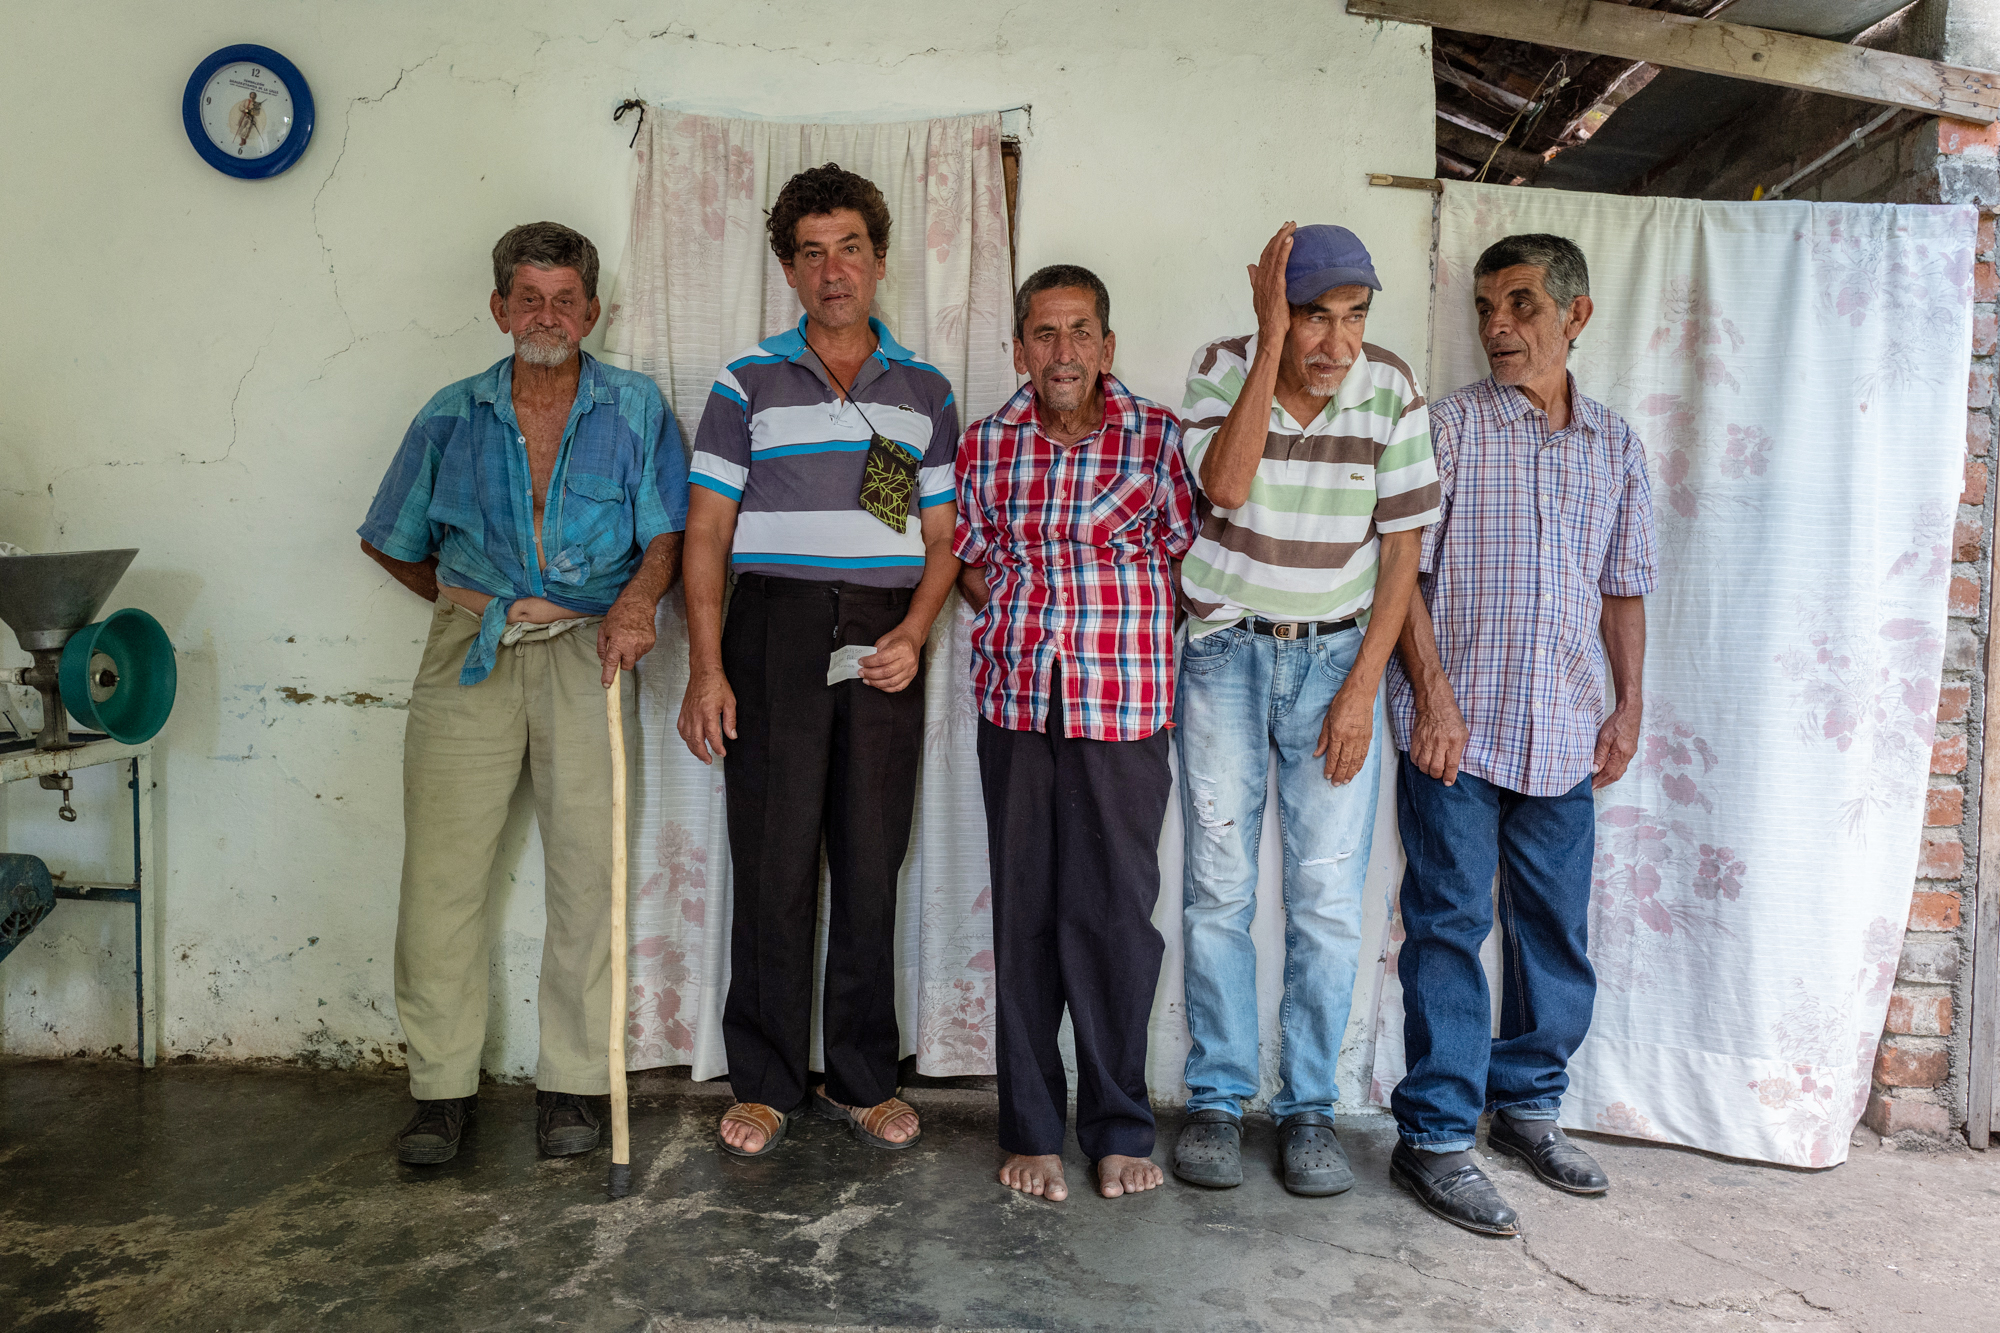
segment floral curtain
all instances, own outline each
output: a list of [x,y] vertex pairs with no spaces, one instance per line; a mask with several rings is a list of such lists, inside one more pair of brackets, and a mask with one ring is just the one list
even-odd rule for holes
[[[801,309],[765,239],[765,212],[794,172],[831,161],[869,178],[883,191],[893,220],[888,268],[873,311],[907,347],[951,379],[965,424],[996,409],[1016,388],[1011,359],[1011,281],[998,114],[894,124],[820,125],[726,119],[648,108],[636,142],[638,174],[628,246],[607,320],[606,355],[657,380],[691,444],[713,378],[727,357],[796,323]],[[719,1021],[728,978],[731,896],[722,773],[693,760],[674,729],[687,679],[686,612],[678,588],[660,608],[658,644],[639,670],[640,745],[632,796],[628,1060],[631,1068],[689,1064],[696,1079],[726,1073]],[[954,595],[933,633],[926,690],[927,736],[915,831],[901,886],[897,940],[898,1010],[905,1046],[925,1075],[991,1073],[993,967],[983,810],[974,751],[967,612]]]
[[[1628,775],[1600,793],[1589,946],[1600,984],[1592,1033],[1574,1059],[1564,1124],[1804,1167],[1840,1163],[1867,1098],[1917,867],[1944,643],[1970,347],[1975,212],[1967,208],[1791,203],[1710,203],[1447,184],[1441,206],[1431,389],[1438,396],[1486,373],[1471,317],[1471,269],[1481,249],[1507,233],[1554,232],[1578,241],[1590,261],[1596,313],[1571,361],[1580,388],[1626,417],[1646,441],[1661,548],[1662,586],[1648,601],[1644,736]],[[1378,987],[1372,1100],[1382,1103],[1404,1069],[1394,894]]]

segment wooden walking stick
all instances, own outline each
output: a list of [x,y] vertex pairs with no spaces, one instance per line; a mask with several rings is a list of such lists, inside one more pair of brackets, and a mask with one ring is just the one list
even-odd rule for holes
[[612,911],[610,946],[611,994],[609,1045],[610,1110],[612,1133],[612,1158],[607,1192],[612,1199],[627,1197],[631,1188],[629,1121],[624,1038],[626,1025],[627,955],[627,800],[626,759],[622,728],[621,672],[606,693],[612,764],[612,833],[613,847],[611,877]]

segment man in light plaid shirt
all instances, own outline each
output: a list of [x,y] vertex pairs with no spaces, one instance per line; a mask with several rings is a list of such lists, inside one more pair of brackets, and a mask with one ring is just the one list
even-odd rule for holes
[[[1566,360],[1593,311],[1584,254],[1565,237],[1522,234],[1488,247],[1474,266],[1476,312],[1491,375],[1433,404],[1431,419],[1444,517],[1424,534],[1418,583],[1391,676],[1391,720],[1401,757],[1398,814],[1408,865],[1400,896],[1405,937],[1397,967],[1405,994],[1408,1071],[1391,1098],[1400,1131],[1390,1175],[1435,1214],[1477,1233],[1517,1235],[1516,1216],[1471,1155],[1480,1113],[1493,1109],[1488,1145],[1524,1160],[1544,1183],[1573,1194],[1603,1194],[1609,1182],[1595,1162],[1556,1127],[1568,1060],[1589,1029],[1596,985],[1585,947],[1595,828],[1592,792],[1621,778],[1640,737],[1645,594],[1657,585],[1655,547],[1644,446],[1622,419],[1579,392]],[[1478,951],[1491,930],[1496,869],[1504,936],[1500,1036],[1491,1037],[1489,997]],[[1607,655],[1616,704],[1606,713],[1603,678]]]
[[1109,372],[1115,347],[1104,284],[1085,268],[1061,264],[1035,272],[1016,294],[1015,366],[1031,380],[1006,405],[965,432],[957,456],[958,513],[954,552],[966,564],[960,583],[978,614],[972,633],[974,693],[980,710],[978,751],[989,833],[997,992],[997,1051],[1003,1184],[1053,1201],[1067,1197],[1061,1160],[1069,1090],[1056,1038],[1066,1003],[1070,1010],[1078,1065],[1077,1136],[1106,1198],[1160,1185],[1145,1075],[1147,1027],[1165,945],[1150,920],[1159,892],[1157,848],[1171,787],[1166,730],[1173,712],[1173,566],[1194,540],[1192,492],[1172,412],[1135,396]]

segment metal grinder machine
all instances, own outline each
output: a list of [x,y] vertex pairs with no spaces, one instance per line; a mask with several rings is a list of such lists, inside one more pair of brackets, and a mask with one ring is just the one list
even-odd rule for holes
[[0,734],[0,782],[36,777],[41,788],[61,792],[60,818],[73,822],[78,814],[71,804],[72,768],[131,760],[135,842],[133,882],[126,884],[73,884],[34,855],[0,852],[0,960],[62,900],[124,902],[135,908],[135,988],[139,991],[141,1057],[145,1055],[140,843],[144,820],[141,766],[149,767],[151,741],[169,718],[178,683],[171,641],[157,621],[139,609],[121,609],[99,621],[93,619],[136,556],[136,548],[49,554],[0,556],[0,617],[33,659],[33,666],[0,671],[0,700],[9,685],[30,686],[41,695],[41,728],[30,737],[17,709],[7,709],[14,735]]

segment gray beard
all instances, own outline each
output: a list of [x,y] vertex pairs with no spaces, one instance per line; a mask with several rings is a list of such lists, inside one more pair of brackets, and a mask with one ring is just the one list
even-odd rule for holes
[[560,335],[552,342],[546,338],[533,335],[515,335],[516,358],[527,364],[542,367],[553,367],[562,365],[575,354],[576,346],[566,335]]

